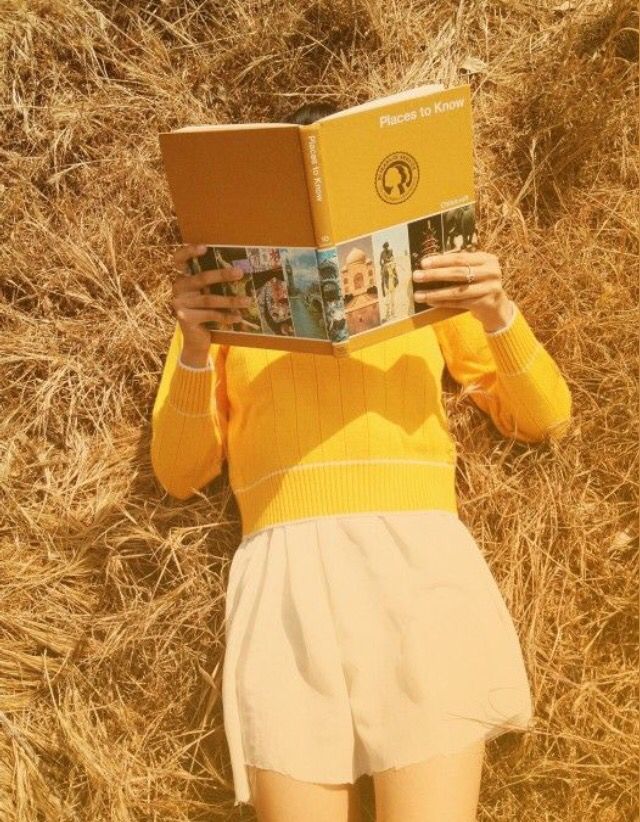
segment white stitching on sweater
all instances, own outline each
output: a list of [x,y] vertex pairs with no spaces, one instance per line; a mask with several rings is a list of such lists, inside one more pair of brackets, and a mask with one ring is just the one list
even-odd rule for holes
[[203,367],[188,366],[179,359],[178,364],[179,368],[189,372],[200,373],[212,372],[214,370],[212,365],[210,363]]
[[310,469],[320,466],[350,465],[359,464],[406,464],[433,465],[450,468],[455,467],[455,463],[449,462],[426,460],[398,459],[389,458],[389,459],[338,460],[334,461],[317,462],[291,466],[273,471],[261,477],[248,485],[238,488],[233,489],[236,494],[245,492],[275,475],[290,471]]
[[179,408],[175,405],[169,400],[167,400],[167,404],[177,413],[183,416],[190,417],[207,417],[212,415],[212,413],[215,413],[216,407],[215,405],[212,405],[208,411],[199,413],[193,413],[184,411]]
[[187,371],[194,372],[205,372],[214,370],[214,366],[212,360],[211,353],[209,350],[207,358],[207,362],[205,366],[199,367],[188,365],[183,362],[181,358],[183,353],[181,350],[178,360],[178,366],[183,369]]

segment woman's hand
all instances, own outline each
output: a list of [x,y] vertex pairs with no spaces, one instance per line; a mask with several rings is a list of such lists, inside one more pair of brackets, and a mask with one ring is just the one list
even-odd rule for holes
[[189,274],[188,260],[205,252],[207,246],[185,245],[178,249],[173,256],[174,268],[183,275],[176,278],[172,287],[172,305],[182,330],[184,348],[192,352],[208,352],[211,342],[210,330],[200,324],[209,321],[215,321],[225,324],[231,324],[242,320],[240,313],[235,309],[249,305],[253,302],[250,297],[219,295],[199,292],[212,283],[240,280],[245,272],[237,268],[212,269],[195,274]]
[[[484,252],[471,252],[462,251],[422,257],[420,270],[413,272],[413,280],[417,283],[426,283],[444,280],[461,283],[435,289],[415,289],[414,298],[417,302],[424,302],[433,307],[467,308],[482,323],[486,331],[496,330],[507,324],[511,317],[513,308],[510,300],[503,288],[501,266],[496,255]],[[474,278],[470,284],[467,280],[468,265]]]

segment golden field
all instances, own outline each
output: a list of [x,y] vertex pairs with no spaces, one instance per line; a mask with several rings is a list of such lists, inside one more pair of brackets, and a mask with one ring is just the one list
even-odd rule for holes
[[[219,689],[224,641],[224,591],[229,562],[241,534],[226,475],[184,502],[166,496],[153,475],[149,457],[151,407],[174,322],[170,306],[171,254],[179,239],[159,156],[158,131],[193,123],[273,120],[308,100],[328,100],[343,107],[426,82],[470,83],[473,95],[481,246],[501,257],[505,286],[561,368],[572,391],[574,415],[570,432],[560,440],[531,445],[503,438],[447,374],[445,395],[460,453],[458,479],[461,515],[479,541],[517,625],[536,701],[537,727],[530,736],[506,735],[488,745],[478,820],[620,822],[637,818],[638,254],[638,17],[628,0],[427,2],[413,0],[104,2],[3,0],[0,4],[1,88],[0,245],[2,393],[0,571],[0,819],[8,822],[241,820],[254,818],[249,808],[234,808]],[[371,780],[362,778],[369,816],[374,819]]]

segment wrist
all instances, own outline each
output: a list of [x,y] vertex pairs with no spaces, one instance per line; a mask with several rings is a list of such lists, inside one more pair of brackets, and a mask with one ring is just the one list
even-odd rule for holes
[[493,309],[482,313],[478,318],[481,322],[485,332],[492,333],[500,330],[504,328],[509,324],[513,317],[515,312],[515,306],[509,298],[505,295]]
[[202,369],[206,368],[210,363],[209,359],[210,351],[209,347],[203,348],[190,346],[185,344],[182,348],[179,359],[181,364],[191,368]]

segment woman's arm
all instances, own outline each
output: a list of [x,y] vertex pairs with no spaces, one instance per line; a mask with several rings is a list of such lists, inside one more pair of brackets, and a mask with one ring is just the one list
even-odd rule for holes
[[228,346],[211,345],[208,365],[201,369],[185,365],[181,360],[183,337],[179,323],[176,324],[161,377],[152,413],[151,460],[155,475],[165,490],[177,499],[186,499],[221,473],[226,453],[228,414],[228,402],[225,380],[225,363]]
[[571,421],[572,401],[570,390],[555,361],[537,338],[516,304],[511,300],[515,312],[505,326],[491,333],[486,331],[482,323],[469,312],[459,314],[433,325],[448,368],[455,380],[467,389],[476,405],[488,414],[497,428],[503,435],[527,442],[541,441],[548,437],[558,439],[566,434]]

